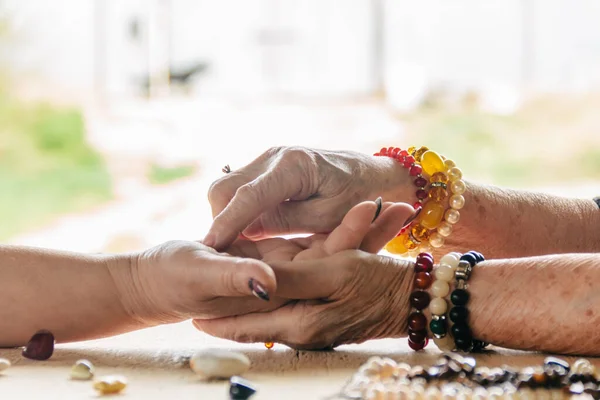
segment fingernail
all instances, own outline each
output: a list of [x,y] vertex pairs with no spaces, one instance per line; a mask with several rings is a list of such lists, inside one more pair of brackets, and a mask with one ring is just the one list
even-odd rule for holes
[[269,301],[270,299],[269,295],[262,285],[257,281],[253,278],[249,278],[248,285],[254,296],[265,301]]
[[406,220],[403,226],[403,229],[410,225],[419,215],[422,209],[422,207],[419,207],[413,214],[413,215]]
[[203,240],[202,242],[205,246],[212,247],[216,244],[216,238],[214,234],[208,234]]
[[379,216],[382,209],[382,199],[383,198],[379,197],[375,200],[377,207],[375,214],[371,223],[373,223],[378,217]]

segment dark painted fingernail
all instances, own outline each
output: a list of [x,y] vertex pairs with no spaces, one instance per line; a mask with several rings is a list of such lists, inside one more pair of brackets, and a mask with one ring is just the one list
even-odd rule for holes
[[269,294],[267,292],[264,288],[259,282],[252,278],[250,278],[248,282],[248,285],[253,295],[263,300],[268,301],[270,300]]
[[49,331],[45,330],[40,330],[34,334],[22,351],[22,355],[27,358],[37,360],[45,360],[49,359],[52,355],[54,350],[55,339],[53,334]]
[[422,209],[422,207],[419,207],[413,214],[413,215],[406,220],[403,226],[403,229],[410,225],[419,215]]
[[378,197],[375,201],[377,208],[373,219],[371,223],[372,223],[377,219],[381,212],[382,208],[382,198],[380,197]]

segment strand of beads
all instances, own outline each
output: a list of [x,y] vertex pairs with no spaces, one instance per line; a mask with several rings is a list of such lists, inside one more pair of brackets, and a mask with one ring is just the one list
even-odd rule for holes
[[417,256],[414,269],[415,273],[414,282],[414,289],[410,296],[410,304],[416,310],[409,315],[408,322],[408,343],[411,348],[416,351],[420,350],[427,346],[428,342],[427,321],[423,311],[430,303],[430,294],[425,290],[430,287],[432,280],[431,271],[433,267],[433,257],[427,253],[422,253]]
[[433,298],[429,307],[432,314],[432,320],[430,323],[430,329],[433,334],[433,341],[440,350],[445,351],[452,351],[454,348],[454,342],[448,330],[448,316],[447,318],[448,304],[446,298],[450,292],[450,288],[453,281],[456,269],[458,265],[460,254],[456,253],[450,253],[441,258],[439,266],[435,270],[434,274],[436,279],[431,288]]

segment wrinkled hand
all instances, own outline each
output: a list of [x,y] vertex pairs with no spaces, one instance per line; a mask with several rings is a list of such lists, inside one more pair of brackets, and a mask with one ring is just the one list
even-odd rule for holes
[[386,157],[374,157],[359,153],[344,151],[337,152],[291,147],[287,148],[272,148],[245,167],[233,171],[214,183],[208,191],[214,222],[202,243],[220,250],[229,246],[243,230],[243,235],[254,240],[290,233],[327,233],[336,227],[348,211],[359,202],[382,196],[385,200],[398,201],[409,198],[410,178],[397,163]]
[[271,263],[278,280],[277,296],[293,299],[304,299],[291,302],[271,312],[256,313],[212,320],[194,320],[194,324],[198,329],[215,336],[241,342],[276,342],[300,349],[322,349],[349,343],[359,343],[372,339],[405,336],[409,305],[408,298],[412,282],[411,264],[406,261],[370,254],[357,250],[348,250],[320,259]]

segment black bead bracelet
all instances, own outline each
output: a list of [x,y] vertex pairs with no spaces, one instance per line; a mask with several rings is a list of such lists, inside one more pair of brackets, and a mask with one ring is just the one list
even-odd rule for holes
[[469,313],[467,306],[470,296],[467,290],[467,283],[474,267],[480,262],[485,260],[482,254],[475,251],[469,251],[461,256],[455,274],[456,284],[456,288],[451,294],[450,299],[453,306],[449,313],[449,317],[453,324],[451,330],[456,349],[462,351],[468,352],[475,351],[481,351],[488,344],[474,338],[468,323]]

